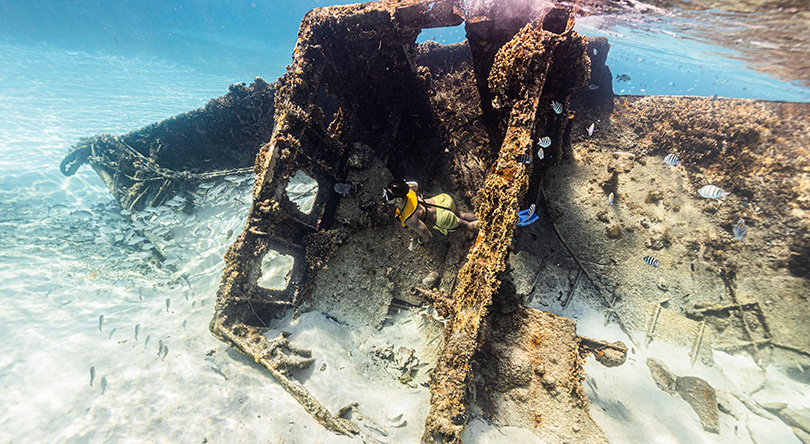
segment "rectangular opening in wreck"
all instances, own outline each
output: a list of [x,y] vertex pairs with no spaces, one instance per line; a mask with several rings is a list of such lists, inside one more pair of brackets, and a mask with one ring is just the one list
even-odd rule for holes
[[290,201],[295,204],[302,213],[306,214],[310,214],[313,208],[318,192],[318,184],[316,180],[302,171],[296,171],[290,178],[285,190]]
[[292,256],[279,253],[271,249],[263,258],[261,266],[261,277],[257,282],[258,285],[269,290],[285,290],[288,286],[295,261]]
[[424,28],[419,34],[416,41],[417,44],[421,44],[430,41],[445,45],[460,43],[466,40],[465,22],[456,26],[437,28]]

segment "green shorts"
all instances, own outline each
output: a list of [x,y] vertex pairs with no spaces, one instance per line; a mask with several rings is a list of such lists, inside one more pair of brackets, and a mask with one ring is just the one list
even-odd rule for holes
[[433,228],[445,235],[457,229],[459,225],[458,216],[455,214],[456,208],[452,197],[447,194],[441,194],[433,197],[436,207],[436,221]]

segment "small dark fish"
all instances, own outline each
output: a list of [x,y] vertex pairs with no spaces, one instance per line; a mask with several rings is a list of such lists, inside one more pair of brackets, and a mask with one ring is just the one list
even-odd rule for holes
[[226,238],[229,239],[233,234],[233,230],[231,229],[230,228],[226,234]]
[[165,360],[166,356],[168,355],[169,349],[167,345],[164,345],[163,348],[163,355],[162,360]]
[[99,318],[99,323],[98,327],[100,332],[102,332],[102,327],[104,319],[104,315],[100,315]]
[[211,363],[213,364],[209,368],[215,373],[221,376],[226,380],[228,380],[228,378],[215,363]]
[[531,154],[526,153],[528,154],[523,154],[519,155],[516,157],[516,161],[523,164],[529,164],[532,162],[532,158]]
[[643,259],[645,263],[656,268],[660,266],[660,264],[658,260],[652,256],[645,256]]
[[675,154],[671,153],[666,156],[664,160],[667,165],[672,166],[677,166],[681,165],[681,161]]
[[187,320],[188,319],[184,320],[182,326],[184,330],[187,326]]
[[691,265],[690,263],[691,271],[693,274],[695,271],[695,266],[693,262]]
[[140,329],[140,324],[136,324],[135,329],[135,338],[137,342],[138,338],[138,337]]
[[143,288],[141,287],[139,287],[139,300],[143,301]]
[[387,418],[392,422],[399,422],[402,418],[404,414],[400,414],[395,417],[391,418]]
[[95,377],[95,370],[94,366],[91,366],[90,369],[90,385],[92,388]]
[[595,84],[589,84],[588,87],[589,90],[595,90],[599,89],[599,85]]
[[170,298],[167,298],[165,302],[166,302],[166,308],[168,314],[170,307],[171,302],[170,299]]
[[351,184],[345,183],[336,183],[334,186],[334,191],[339,194],[343,196],[347,196],[352,190],[352,188]]
[[145,340],[144,346],[146,349],[151,338],[150,334],[149,336],[148,334]]
[[748,230],[743,219],[740,219],[735,227],[734,226],[733,232],[736,238],[745,244],[745,238]]
[[631,78],[627,73],[619,75],[616,76],[616,80],[626,82],[631,80]]
[[115,332],[116,332],[117,328],[113,328],[110,332],[108,338],[109,339],[111,339]]
[[107,380],[105,376],[104,375],[101,379],[100,384],[102,396],[104,394],[107,386]]
[[163,339],[159,340],[159,346],[158,355],[159,357],[162,353],[164,345],[162,340]]

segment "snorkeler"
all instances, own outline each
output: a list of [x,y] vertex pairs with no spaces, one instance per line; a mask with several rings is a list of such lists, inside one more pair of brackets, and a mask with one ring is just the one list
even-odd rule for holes
[[447,194],[440,194],[432,198],[426,199],[419,198],[416,193],[419,185],[415,182],[406,182],[402,180],[394,180],[383,191],[383,202],[396,206],[396,215],[403,227],[412,230],[418,235],[411,240],[409,249],[413,250],[417,244],[422,245],[433,237],[429,228],[433,228],[445,235],[460,228],[469,231],[474,231],[478,229],[478,217],[473,213],[462,213],[458,212],[452,197]]

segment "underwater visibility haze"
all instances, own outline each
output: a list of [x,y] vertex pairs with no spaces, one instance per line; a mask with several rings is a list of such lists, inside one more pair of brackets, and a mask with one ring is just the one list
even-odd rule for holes
[[[212,336],[209,330],[228,249],[245,228],[253,198],[254,174],[248,169],[203,184],[193,192],[193,209],[178,195],[158,207],[135,212],[123,209],[93,169],[85,166],[68,178],[60,174],[60,160],[81,139],[103,133],[121,135],[199,107],[258,76],[272,83],[291,64],[302,16],[312,8],[352,3],[322,0],[127,2],[80,1],[66,2],[0,0],[0,339],[0,443],[202,442],[345,443],[362,440],[327,431],[260,365]],[[650,154],[625,183],[627,190],[603,195],[596,185],[600,150],[622,152],[632,149],[620,133],[610,133],[608,122],[588,121],[577,126],[575,160],[549,172],[546,207],[522,213],[517,236],[522,245],[557,236],[543,221],[561,213],[562,238],[576,231],[576,222],[617,241],[648,229],[657,233],[645,249],[583,245],[572,249],[602,276],[614,265],[636,291],[647,281],[662,293],[645,295],[655,308],[654,322],[629,319],[638,347],[598,298],[585,284],[562,244],[548,254],[539,247],[512,268],[533,267],[524,304],[575,320],[579,334],[628,344],[627,363],[612,370],[588,361],[583,384],[591,415],[611,443],[810,443],[810,348],[794,345],[714,350],[712,359],[703,359],[700,341],[685,340],[695,355],[663,340],[651,342],[658,320],[678,332],[678,321],[665,318],[698,290],[725,292],[718,271],[702,264],[686,241],[696,233],[736,241],[723,255],[738,258],[740,277],[758,273],[745,268],[763,257],[785,273],[760,289],[767,298],[795,302],[795,318],[783,304],[771,324],[753,315],[741,314],[745,328],[807,343],[807,331],[797,326],[808,311],[808,282],[807,260],[790,256],[784,238],[800,229],[788,224],[766,234],[761,231],[769,209],[751,208],[754,220],[737,218],[712,227],[704,221],[725,205],[747,209],[752,196],[740,196],[709,183],[693,190],[683,170],[702,155]],[[587,37],[606,36],[611,47],[606,60],[615,94],[631,96],[622,109],[639,131],[661,110],[644,101],[646,96],[691,96],[810,103],[810,6],[801,2],[703,1],[577,2],[576,31]],[[428,371],[442,341],[435,310],[403,304],[392,305],[381,326],[351,326],[317,310],[272,321],[268,338],[287,331],[294,343],[306,344],[316,361],[294,377],[333,413],[356,402],[359,408],[351,419],[362,423],[367,442],[414,443],[421,439],[431,400]],[[545,442],[527,428],[501,424],[479,413],[465,419],[464,443]],[[678,375],[699,378],[716,388],[718,418],[712,427],[675,386]],[[720,307],[720,296],[695,310],[718,316],[702,324],[684,315],[684,331],[734,329],[734,310]],[[802,218],[807,212],[808,144],[794,160],[804,168],[795,194],[771,203]],[[262,286],[284,289],[292,263],[288,256],[271,253],[262,264]],[[423,30],[416,41],[449,45],[466,39],[464,26]],[[317,187],[299,177],[286,190],[299,207],[311,207]],[[789,119],[808,120],[806,115],[774,117],[759,108],[739,118],[791,129]],[[541,142],[523,163],[548,161]],[[668,374],[674,386],[660,388]]]

